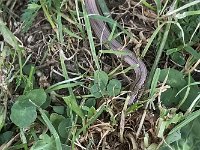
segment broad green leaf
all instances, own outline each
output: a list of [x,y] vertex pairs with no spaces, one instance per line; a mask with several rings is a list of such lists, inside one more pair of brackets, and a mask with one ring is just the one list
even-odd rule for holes
[[[38,106],[41,106],[46,100],[47,96],[44,90],[45,89],[35,89],[29,92],[25,95],[25,100],[28,100],[26,101],[30,100]],[[19,97],[18,100],[20,100]]]
[[64,114],[65,108],[64,106],[53,106],[54,113],[55,112],[59,114]]
[[170,88],[168,89],[164,92],[161,94],[161,99],[162,105],[163,103],[165,107],[173,107],[177,106],[180,100],[181,100],[180,97],[181,96],[176,96],[176,95],[178,91],[176,88]]
[[61,115],[59,115],[56,113],[52,113],[50,116],[50,120],[55,129],[58,130],[58,127],[61,121],[62,122],[65,118],[65,117]]
[[181,53],[177,52],[176,52],[171,55],[171,59],[176,63],[180,65],[184,65],[186,61],[185,60],[185,59]]
[[0,134],[0,145],[1,145],[8,142],[10,139],[11,141],[11,137],[12,138],[14,133],[11,131],[7,131],[5,132]]
[[111,79],[113,80],[110,80],[107,86],[107,91],[109,96],[115,96],[119,94],[120,94],[121,88],[121,82],[120,81],[116,79]]
[[[46,100],[47,96],[44,90],[42,89],[35,89],[33,90],[32,90],[28,92],[24,95],[19,96],[16,101],[21,101],[26,102],[31,101],[38,106],[41,106]],[[26,104],[29,106],[32,106],[32,104],[28,103],[23,103]]]
[[2,128],[3,127],[5,122],[7,109],[6,110],[5,106],[1,106],[0,104],[0,132]]
[[179,129],[178,131],[177,131],[173,133],[168,136],[167,135],[166,141],[169,145],[170,144],[174,142],[179,140],[180,138],[181,140],[181,133]]
[[4,40],[16,50],[19,50],[19,46],[15,36],[14,35],[7,27],[4,22],[2,22],[1,18],[0,21],[0,32],[3,36]]
[[97,70],[96,72],[95,70],[94,77],[94,82],[98,84],[100,82],[104,83],[106,85],[108,81],[108,77],[107,73],[106,73],[103,71],[101,71]]
[[23,32],[27,32],[31,26],[34,20],[37,15],[38,10],[41,8],[41,7],[42,6],[35,3],[31,3],[33,4],[28,4],[28,7],[24,12],[21,17],[21,18],[24,23],[22,28],[23,30]]
[[[53,0],[49,2],[53,2],[53,4],[57,11],[58,10],[59,10],[61,6],[62,1],[60,0]],[[51,5],[50,4],[50,6],[51,6]]]
[[90,91],[93,96],[97,98],[103,97],[103,94],[102,94],[98,84],[95,84],[91,87]]
[[35,120],[37,116],[36,107],[29,102],[30,101],[16,101],[13,105],[11,109],[11,113],[10,118],[12,122],[16,125],[21,128],[25,128],[31,125]]
[[89,108],[90,107],[84,106],[82,108],[85,114],[86,116],[87,114],[87,119],[90,119],[96,112],[96,110],[93,106]]
[[40,106],[42,109],[46,109],[50,104],[51,102],[51,98],[47,93],[47,98],[45,102]]
[[62,150],[71,150],[71,146],[65,145],[67,144],[62,144]]
[[96,112],[95,105],[96,105],[96,101],[95,98],[90,98],[87,100],[86,101],[83,107],[81,108],[83,109],[85,114],[87,115],[87,119],[91,118]]
[[23,72],[25,75],[29,75],[31,71],[31,67],[33,67],[34,69],[32,74],[35,74],[35,66],[34,64],[28,64],[23,67]]
[[[194,86],[190,86],[190,90],[188,95],[186,99],[182,105],[181,105],[180,109],[186,111],[190,106],[194,100],[199,94],[200,92],[200,87],[199,89],[198,85],[192,85]],[[184,90],[180,92],[178,96],[182,99],[180,99],[181,101],[184,97],[186,93],[187,89],[184,89]],[[195,81],[191,76],[190,79],[191,77],[190,81],[191,80],[190,82],[191,84],[196,82]],[[187,78],[184,79],[188,80],[188,76]],[[181,90],[181,88],[177,89],[180,90]]]
[[[163,82],[165,78],[167,75],[168,74],[168,78],[166,83],[172,87],[178,88],[176,87],[182,87],[186,84],[186,80],[184,79],[184,75],[179,71],[175,69],[171,68],[167,69],[162,69],[160,73],[159,81]],[[168,70],[169,71],[169,75],[168,72]]]
[[97,70],[96,72],[95,70],[94,77],[94,83],[97,84],[100,91],[98,91],[104,95],[106,88],[106,86],[108,82],[108,75],[103,71],[101,71]]
[[59,135],[63,138],[67,138],[70,130],[72,126],[71,118],[67,118],[67,119],[62,120],[59,125],[58,128]]
[[[187,88],[183,88],[188,85],[187,84],[186,82],[185,85],[183,85],[179,87],[172,87],[161,94],[161,98],[162,104],[163,104],[167,107],[174,107],[178,106],[178,105],[184,98],[184,102],[181,106],[180,109],[184,111],[186,111],[192,103],[194,99],[198,96],[200,90],[199,89],[198,85],[194,85],[190,86],[190,89],[188,94],[186,98],[185,99],[185,95],[187,92]],[[190,84],[195,83],[195,80],[191,77],[190,77],[191,79]],[[187,77],[183,79],[188,80],[188,77]]]
[[[173,149],[176,150],[199,150],[200,148],[199,142],[200,140],[199,133],[200,135],[199,125],[200,127],[200,117],[197,118],[192,121],[190,120],[187,121],[191,121],[191,122],[180,128],[176,131],[171,134],[170,133],[166,139],[167,144],[169,145],[168,147],[164,142],[160,150],[168,150],[169,148],[169,146]],[[193,117],[192,118],[193,120]]]
[[55,150],[56,148],[55,141],[53,137],[50,137],[46,134],[44,134],[40,136],[40,140],[39,140],[35,143],[33,145],[30,150]]
[[95,115],[96,114],[96,110],[95,107],[90,107],[88,110],[87,118],[89,119]]
[[95,98],[90,98],[86,100],[84,106],[86,106],[90,108],[91,107],[95,107],[96,103],[96,102]]

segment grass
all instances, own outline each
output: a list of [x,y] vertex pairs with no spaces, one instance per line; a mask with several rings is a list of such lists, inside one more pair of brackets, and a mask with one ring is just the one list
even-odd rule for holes
[[[199,108],[200,93],[199,84],[199,72],[200,54],[199,35],[200,19],[199,14],[200,0],[176,1],[168,0],[164,3],[157,0],[151,3],[145,0],[136,3],[132,1],[129,5],[125,5],[111,9],[116,3],[107,2],[103,0],[98,0],[104,15],[88,15],[83,0],[68,1],[38,0],[31,0],[22,5],[21,1],[3,1],[0,4],[0,102],[0,149],[4,150],[27,149],[33,150],[42,149],[48,150],[89,149],[165,149],[184,149],[189,150],[198,149],[200,117]],[[133,69],[138,65],[128,66],[121,58],[130,52],[113,51],[106,44],[113,39],[121,41],[130,51],[134,51],[142,58],[148,69],[148,77],[144,86],[139,95],[136,103],[129,105],[128,102],[134,79]],[[102,20],[112,29],[107,43],[102,43],[94,36],[90,23],[90,19]],[[120,19],[115,19],[118,14]]]

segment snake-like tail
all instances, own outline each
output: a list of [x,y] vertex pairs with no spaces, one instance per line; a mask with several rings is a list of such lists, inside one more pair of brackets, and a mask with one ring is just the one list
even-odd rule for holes
[[[113,50],[119,50],[119,51],[123,50],[124,51],[128,51],[129,53],[128,55],[123,56],[124,61],[128,63],[130,65],[137,65],[139,66],[134,68],[135,75],[135,77],[136,75],[133,87],[134,86],[129,103],[130,104],[136,101],[137,100],[136,98],[140,89],[142,88],[146,79],[147,74],[147,70],[145,65],[141,59],[136,57],[136,54],[133,52],[130,53],[130,52],[131,51],[126,48],[124,48],[122,44],[118,41],[114,39],[108,43]],[[100,20],[92,19],[90,19],[91,26],[96,36],[103,42],[109,41],[108,40],[109,36],[111,33],[106,23]],[[101,14],[98,6],[97,5],[96,0],[85,0],[85,3],[86,9],[89,15],[99,15]]]

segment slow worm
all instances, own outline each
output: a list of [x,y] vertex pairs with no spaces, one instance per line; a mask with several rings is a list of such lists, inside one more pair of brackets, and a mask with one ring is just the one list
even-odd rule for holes
[[[122,56],[124,61],[128,63],[130,65],[137,65],[139,66],[134,68],[135,76],[135,80],[133,85],[133,89],[129,103],[130,104],[136,101],[137,100],[137,96],[139,92],[139,91],[143,86],[145,82],[147,74],[147,70],[145,65],[141,59],[135,56],[137,55],[133,52],[132,52],[123,46],[120,42],[115,39],[114,39],[109,42],[109,45],[111,49],[121,51],[121,50],[129,52],[128,53],[128,55]],[[106,23],[103,21],[94,19],[90,19],[91,26],[97,38],[103,42],[107,42],[110,34],[111,34],[110,30]],[[85,0],[85,4],[88,15],[100,15],[102,14],[100,9],[97,4],[96,0]]]

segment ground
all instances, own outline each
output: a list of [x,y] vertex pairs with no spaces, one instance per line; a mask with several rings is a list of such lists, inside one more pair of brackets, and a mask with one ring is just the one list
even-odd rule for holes
[[[124,46],[141,58],[148,71],[148,76],[138,96],[138,101],[130,105],[127,104],[129,95],[133,88],[135,77],[133,67],[125,63],[122,57],[108,48],[106,44],[102,44],[93,32],[92,38],[88,32],[89,26],[85,23],[84,2],[78,0],[58,1],[52,0],[4,1],[0,2],[0,42],[1,46],[0,55],[0,97],[1,101],[0,110],[2,114],[0,118],[0,149],[27,149],[36,150],[42,148],[46,150],[61,149],[102,149],[117,150],[146,149],[150,150],[159,149],[181,149],[185,146],[189,149],[198,149],[196,142],[193,147],[185,141],[194,141],[193,136],[197,133],[199,120],[199,70],[200,57],[199,30],[200,25],[199,10],[200,6],[199,1],[156,1],[110,0],[106,1],[102,0],[97,0],[108,7],[110,14],[109,19],[105,16],[99,19],[108,19],[108,24],[115,29],[113,37],[120,41]],[[97,56],[101,69],[97,69],[93,56]],[[95,47],[95,55],[92,51],[90,37]],[[187,136],[185,132],[191,129]],[[115,23],[120,26],[114,28]]]

